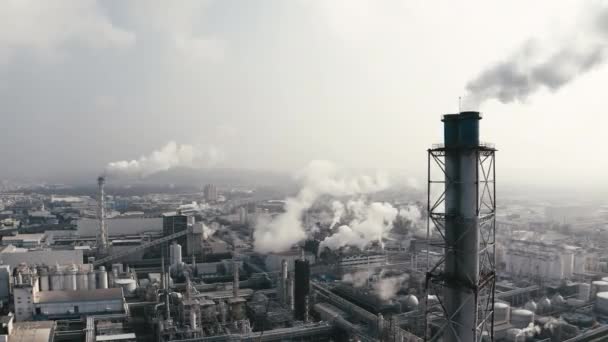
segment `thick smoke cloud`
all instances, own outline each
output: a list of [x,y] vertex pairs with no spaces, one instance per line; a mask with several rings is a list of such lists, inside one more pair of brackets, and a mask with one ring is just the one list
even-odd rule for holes
[[138,159],[117,161],[109,163],[106,167],[105,173],[108,175],[122,175],[144,177],[161,171],[165,171],[177,167],[206,167],[215,165],[222,158],[222,154],[218,149],[211,147],[207,149],[203,149],[187,144],[178,144],[173,141],[171,141],[160,149],[152,152],[149,156],[142,156]]
[[[401,288],[404,283],[409,279],[409,275],[405,274],[397,276],[387,277],[383,277],[382,273],[378,275],[376,280],[371,283],[371,288],[378,297],[383,300],[388,300],[394,298]],[[366,287],[370,281],[372,276],[372,272],[368,270],[364,270],[362,271],[358,271],[351,273],[344,274],[342,278],[342,282],[348,283],[357,288]]]
[[383,173],[378,173],[374,176],[352,174],[328,161],[317,160],[310,163],[298,176],[302,183],[302,187],[297,196],[287,199],[284,213],[272,219],[260,218],[256,224],[254,235],[254,249],[260,253],[279,252],[287,250],[293,245],[304,239],[307,235],[306,231],[302,224],[302,216],[315,202],[319,197],[327,195],[336,197],[349,196],[372,193],[386,189],[389,185],[388,179]]
[[388,300],[394,298],[401,288],[403,283],[409,279],[409,275],[405,274],[399,276],[383,278],[380,279],[376,282],[373,285],[374,292],[383,300]]
[[530,40],[506,60],[502,61],[483,71],[476,77],[467,83],[466,88],[468,93],[464,106],[468,109],[477,109],[483,102],[493,99],[506,103],[517,101],[522,102],[541,89],[556,91],[578,77],[605,62],[607,56],[608,40],[608,5],[595,5],[588,11],[586,23],[571,30],[579,33],[575,36],[565,37],[558,43],[549,44],[538,40]]
[[370,278],[373,272],[366,270],[363,271],[359,271],[352,273],[348,273],[343,275],[342,280],[343,282],[351,284],[353,287],[357,287],[357,288],[365,286],[369,281]]
[[348,202],[346,207],[349,213],[353,215],[352,221],[347,225],[343,225],[338,228],[337,232],[326,238],[320,243],[320,248],[329,248],[333,250],[348,246],[354,246],[363,249],[371,243],[376,241],[382,244],[382,239],[386,233],[392,229],[393,223],[398,214],[398,210],[388,203],[373,202],[369,204],[362,200],[352,201]]

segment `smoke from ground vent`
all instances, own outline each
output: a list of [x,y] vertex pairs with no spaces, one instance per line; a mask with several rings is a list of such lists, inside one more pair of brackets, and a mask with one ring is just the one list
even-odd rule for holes
[[549,44],[538,40],[530,40],[507,59],[498,63],[483,71],[467,83],[466,88],[468,94],[464,106],[468,109],[476,109],[487,100],[495,99],[503,103],[508,103],[516,101],[522,102],[541,89],[556,91],[578,77],[605,62],[607,56],[608,40],[608,5],[602,5],[596,4],[585,11],[585,24],[580,27],[572,28],[571,31],[578,34],[562,38],[558,43]]
[[299,242],[307,236],[306,230],[302,223],[302,216],[323,195],[336,196],[349,196],[372,193],[386,189],[389,184],[388,178],[383,173],[378,173],[374,176],[355,174],[350,173],[334,164],[328,161],[317,160],[312,162],[300,173],[299,177],[302,181],[302,187],[296,196],[286,199],[285,212],[271,219],[259,218],[256,224],[254,234],[254,244],[255,250],[261,253],[280,252],[287,250],[294,244]]

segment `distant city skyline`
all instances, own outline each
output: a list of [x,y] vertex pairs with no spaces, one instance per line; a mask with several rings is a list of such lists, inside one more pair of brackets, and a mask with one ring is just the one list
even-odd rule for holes
[[[511,56],[532,38],[557,44],[565,36],[572,36],[589,6],[576,1],[550,2],[513,1],[502,4],[488,4],[482,1],[449,2],[365,1],[261,1],[253,3],[238,1],[62,1],[7,2],[0,13],[0,97],[3,132],[0,136],[2,167],[0,178],[56,179],[91,174],[92,180],[111,161],[139,159],[171,141],[196,146],[204,153],[218,158],[201,166],[272,170],[294,173],[315,159],[329,160],[346,168],[401,170],[405,175],[424,181],[427,147],[441,141],[440,114],[458,111],[458,97],[465,95],[466,84],[487,68]],[[565,186],[602,187],[608,160],[599,156],[596,147],[601,146],[608,117],[603,113],[608,101],[601,93],[608,69],[602,64],[554,92],[542,89],[521,103],[504,104],[491,100],[482,107],[483,140],[494,143],[500,151],[497,168],[503,183]]]

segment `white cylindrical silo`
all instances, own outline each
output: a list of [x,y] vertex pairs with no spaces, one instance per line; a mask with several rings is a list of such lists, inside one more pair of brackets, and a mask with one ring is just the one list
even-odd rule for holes
[[516,309],[511,312],[511,324],[515,327],[521,329],[528,327],[528,326],[534,319],[534,314],[532,311],[524,309]]
[[40,271],[40,276],[39,280],[40,286],[40,291],[49,291],[50,289],[49,278],[48,269],[44,268],[41,268]]
[[65,271],[64,276],[64,282],[63,286],[64,290],[75,291],[77,290],[77,273],[78,271],[75,265],[72,265],[70,268]]
[[510,305],[505,303],[499,302],[498,302],[494,304],[494,319],[495,323],[499,324],[502,323],[508,323],[510,319]]
[[175,247],[173,249],[173,256],[172,265],[175,266],[180,265],[182,262],[182,246],[176,243],[171,246]]
[[107,289],[108,287],[108,275],[106,270],[104,266],[100,266],[99,269],[98,274],[99,284],[98,288],[101,289]]
[[91,290],[93,290],[97,288],[96,275],[96,274],[92,268],[91,269],[88,274],[88,288]]
[[88,290],[88,280],[87,273],[85,270],[81,269],[78,271],[77,278],[77,282],[78,290]]
[[600,280],[596,281],[591,282],[591,298],[595,298],[596,294],[600,292],[608,292],[608,282]]
[[600,313],[604,315],[608,315],[608,292],[600,292],[596,294],[595,308],[596,312]]
[[51,282],[51,289],[54,291],[63,290],[63,274],[61,270],[57,267],[56,267],[51,270],[50,276]]

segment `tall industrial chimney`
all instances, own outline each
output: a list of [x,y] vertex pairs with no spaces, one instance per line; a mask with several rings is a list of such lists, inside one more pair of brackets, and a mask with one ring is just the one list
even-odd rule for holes
[[98,179],[99,196],[98,205],[99,231],[97,237],[97,242],[98,252],[105,253],[108,247],[108,240],[106,224],[105,219],[105,195],[104,191],[105,179],[102,175]]
[[[477,112],[463,112],[443,116],[444,130],[444,146],[429,150],[429,222],[428,233],[429,243],[438,236],[443,239],[442,244],[435,244],[435,247],[443,247],[445,255],[436,265],[428,263],[427,282],[427,295],[437,295],[440,299],[443,317],[438,319],[428,313],[433,310],[427,306],[427,323],[432,337],[426,340],[438,340],[446,342],[467,341],[480,341],[484,331],[493,336],[493,312],[495,273],[494,263],[495,223],[495,196],[494,149],[479,143],[479,122],[482,116]],[[431,161],[434,161],[444,174],[443,179],[432,180]],[[432,187],[435,183],[444,185],[443,194],[437,198],[431,199]]]

